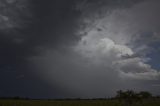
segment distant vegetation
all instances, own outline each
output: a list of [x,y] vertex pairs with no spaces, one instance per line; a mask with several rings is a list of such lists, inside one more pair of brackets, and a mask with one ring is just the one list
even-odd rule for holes
[[53,99],[44,100],[36,99],[22,98],[18,97],[6,98],[1,98],[0,101],[0,106],[160,106],[160,97],[153,97],[151,93],[145,91],[139,92],[135,92],[131,90],[124,91],[120,90],[118,92],[117,90],[117,95],[115,97],[111,98],[91,99],[57,99],[51,100]]
[[148,100],[152,98],[153,98],[151,93],[144,91],[142,91],[138,93],[131,90],[124,91],[120,90],[121,91],[117,91],[116,99],[118,99],[120,103],[124,105],[125,106],[131,106],[133,104],[141,104],[142,105],[143,104],[143,100]]

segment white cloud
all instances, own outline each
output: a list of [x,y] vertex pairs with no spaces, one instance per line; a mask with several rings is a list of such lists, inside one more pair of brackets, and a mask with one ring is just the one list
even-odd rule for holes
[[[159,37],[160,24],[158,22],[160,17],[160,13],[156,10],[159,10],[160,8],[160,2],[156,0],[150,1],[149,0],[145,2],[141,2],[134,5],[129,8],[124,8],[108,9],[108,7],[106,7],[106,11],[104,13],[103,11],[99,13],[92,11],[90,11],[89,17],[88,15],[84,15],[83,18],[83,22],[88,25],[86,28],[78,32],[80,32],[85,34],[90,30],[94,30],[99,29],[103,30],[101,32],[104,36],[109,38],[116,42],[116,43],[124,45],[132,43],[138,43],[135,41],[140,40],[142,41],[144,47],[146,43],[147,44],[152,42],[155,40],[160,40],[160,39],[154,39]],[[143,36],[142,33],[153,32],[153,35],[147,36]],[[97,11],[102,9],[100,7],[95,9],[97,9]],[[104,10],[105,10],[104,6],[103,9]],[[96,13],[96,17],[94,16]],[[102,14],[104,15],[101,16],[101,13]],[[100,15],[101,17],[97,17]],[[85,9],[84,12],[86,12]],[[140,44],[139,47],[141,46]]]
[[[89,15],[84,16],[84,23],[86,23],[87,24],[85,29],[79,31],[82,35],[84,32],[84,35],[81,40],[75,48],[76,51],[85,57],[91,60],[91,62],[102,64],[106,64],[106,66],[109,66],[119,73],[121,77],[137,79],[144,79],[149,80],[153,79],[154,80],[160,78],[160,72],[154,69],[152,69],[150,65],[145,62],[149,59],[145,57],[147,53],[150,53],[152,48],[147,44],[150,44],[156,41],[159,41],[160,39],[154,39],[158,37],[157,33],[159,33],[160,27],[159,21],[160,15],[158,11],[159,9],[160,2],[158,1],[145,1],[147,2],[142,2],[135,5],[129,8],[114,9],[111,11],[110,9],[110,14],[104,12],[103,17],[95,17],[87,16]],[[147,33],[150,32],[154,32],[154,34],[149,35],[145,35],[141,33]],[[137,53],[139,57],[134,57]],[[129,58],[122,58],[124,57],[131,57]],[[90,20],[91,21],[86,21],[86,20]]]
[[148,80],[155,80],[160,78],[160,72],[159,72],[156,70],[152,69],[150,65],[145,63],[144,62],[142,59],[137,57],[138,58],[132,58],[124,60],[118,61],[119,62],[115,63],[116,71],[117,69],[120,73],[121,78],[128,78],[132,79],[133,77],[133,79]]
[[[142,79],[149,80],[153,79],[154,80],[159,78],[160,77],[160,73],[157,71],[151,68],[151,66],[145,63],[146,61],[146,59],[145,58],[135,57],[133,56],[134,54],[133,50],[127,46],[125,45],[119,45],[114,42],[110,39],[106,37],[107,38],[103,38],[103,37],[97,34],[100,33],[96,31],[92,31],[87,33],[89,34],[85,36],[84,36],[79,43],[75,48],[75,51],[81,54],[93,63],[101,65],[102,64],[106,65],[106,66],[111,68],[115,71],[117,71],[120,75],[120,77],[125,78]],[[127,58],[122,58],[125,57]],[[106,70],[108,70],[107,68]],[[129,57],[131,58],[128,58]]]
[[121,77],[127,79],[131,79],[144,80],[156,80],[160,78],[160,73],[156,71],[152,71],[148,72],[140,73],[136,73],[128,72],[130,73],[120,72]]
[[99,34],[97,31],[91,31],[87,33],[89,34],[83,37],[82,38],[78,45],[75,47],[75,51],[77,51],[77,52],[82,54],[86,57],[90,59],[94,59],[96,61],[93,61],[97,63],[103,60],[104,61],[108,61],[109,63],[113,63],[111,62],[114,61],[121,59],[122,56],[126,56],[126,55],[130,56],[134,54],[132,50],[128,47],[124,45],[114,44],[116,43],[112,40],[108,38],[106,38],[100,35]]

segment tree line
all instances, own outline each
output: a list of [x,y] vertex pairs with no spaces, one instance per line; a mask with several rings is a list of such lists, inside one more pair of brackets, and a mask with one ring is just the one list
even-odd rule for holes
[[142,104],[143,102],[143,100],[149,99],[153,98],[152,94],[146,91],[136,92],[132,91],[134,90],[130,90],[124,91],[120,90],[116,92],[118,93],[117,94],[115,98],[119,100],[119,102],[125,106],[130,106],[134,103],[135,105],[135,103]]

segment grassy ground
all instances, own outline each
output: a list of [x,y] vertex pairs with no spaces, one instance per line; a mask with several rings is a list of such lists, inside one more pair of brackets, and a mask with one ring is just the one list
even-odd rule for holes
[[[124,106],[122,105],[116,100],[65,100],[55,101],[49,100],[51,101],[43,100],[0,100],[0,106]],[[134,104],[131,106],[160,106],[160,99],[156,99],[154,100],[146,100],[141,104]]]

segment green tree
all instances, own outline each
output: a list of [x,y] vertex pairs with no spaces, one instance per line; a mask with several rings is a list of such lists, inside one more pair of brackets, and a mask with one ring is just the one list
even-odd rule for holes
[[142,93],[137,93],[131,90],[124,91],[120,90],[121,91],[117,91],[117,96],[116,96],[122,105],[126,106],[130,106],[134,103],[142,103],[142,99],[145,95],[146,98],[147,96],[148,98],[147,93],[141,92]]
[[139,92],[139,94],[143,99],[147,99],[152,97],[152,94],[148,92],[144,91],[140,91],[142,92]]

